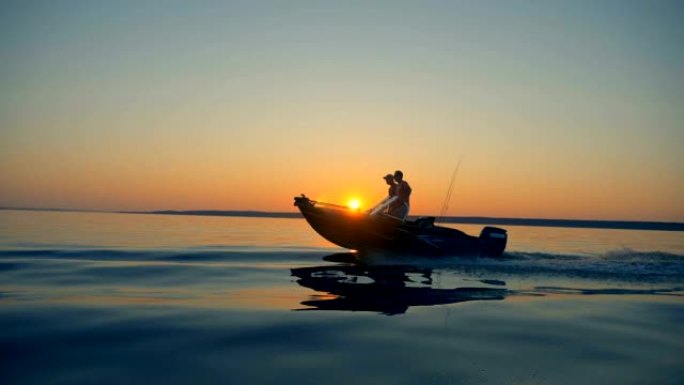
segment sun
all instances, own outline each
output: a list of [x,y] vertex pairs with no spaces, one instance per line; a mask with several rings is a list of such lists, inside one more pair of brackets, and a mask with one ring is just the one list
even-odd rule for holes
[[354,210],[358,210],[360,208],[361,204],[360,200],[355,198],[353,198],[348,201],[347,205],[350,209]]

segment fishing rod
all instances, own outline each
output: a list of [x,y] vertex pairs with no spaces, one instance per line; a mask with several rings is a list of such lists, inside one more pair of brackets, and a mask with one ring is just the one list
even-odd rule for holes
[[452,174],[450,182],[445,199],[442,206],[441,210],[436,222],[441,222],[446,214],[447,212],[451,197],[456,176],[460,167],[462,159],[462,155],[459,159],[457,164]]

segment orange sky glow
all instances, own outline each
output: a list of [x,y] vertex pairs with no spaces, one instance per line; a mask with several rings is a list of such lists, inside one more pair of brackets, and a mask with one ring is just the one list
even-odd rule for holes
[[680,11],[677,3],[658,2],[645,12],[638,3],[620,6],[620,13],[607,4],[546,3],[533,7],[471,3],[343,5],[323,2],[303,7],[275,2],[271,6],[230,3],[178,8],[161,4],[130,7],[85,2],[82,7],[7,4],[0,7],[0,51],[6,60],[0,67],[0,207],[65,208],[95,210],[187,210],[191,209],[293,211],[292,197],[303,193],[314,199],[343,204],[356,197],[368,209],[388,192],[382,176],[400,168],[412,187],[411,214],[439,214],[455,165],[462,159],[447,215],[464,216],[684,221],[684,82]]

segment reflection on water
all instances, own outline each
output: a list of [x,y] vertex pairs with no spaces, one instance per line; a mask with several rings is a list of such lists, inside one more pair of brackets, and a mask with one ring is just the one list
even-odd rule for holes
[[[259,218],[214,218],[90,213],[0,212],[0,384],[9,384],[112,384],[139,382],[173,384],[282,383],[371,384],[518,384],[633,383],[682,384],[684,254],[681,233],[623,231],[509,228],[514,241],[506,258],[398,259],[379,256],[360,265],[352,253],[338,254],[302,220]],[[335,309],[340,311],[295,311],[291,309]],[[380,316],[407,313],[400,317]]]
[[[297,283],[302,286],[322,293],[300,303],[308,308],[301,310],[340,310],[377,312],[388,315],[404,314],[411,306],[431,306],[478,300],[503,300],[508,293],[504,281],[488,280],[471,281],[478,284],[451,288],[436,288],[432,269],[406,266],[326,265],[291,269],[292,275],[298,278]],[[354,256],[350,253],[342,253],[329,256],[323,259],[330,260],[349,261]]]

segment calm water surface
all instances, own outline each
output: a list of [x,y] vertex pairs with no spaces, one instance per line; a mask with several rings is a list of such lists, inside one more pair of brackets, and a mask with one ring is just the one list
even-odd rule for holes
[[[180,383],[427,384],[684,384],[684,234],[677,232],[577,229],[509,226],[509,249],[502,259],[470,258],[425,259],[382,255],[362,256],[364,264],[352,263],[357,257],[322,240],[303,220],[289,219],[173,216],[122,214],[0,211],[0,377],[5,384]],[[482,226],[453,225],[471,234],[478,234]]]

